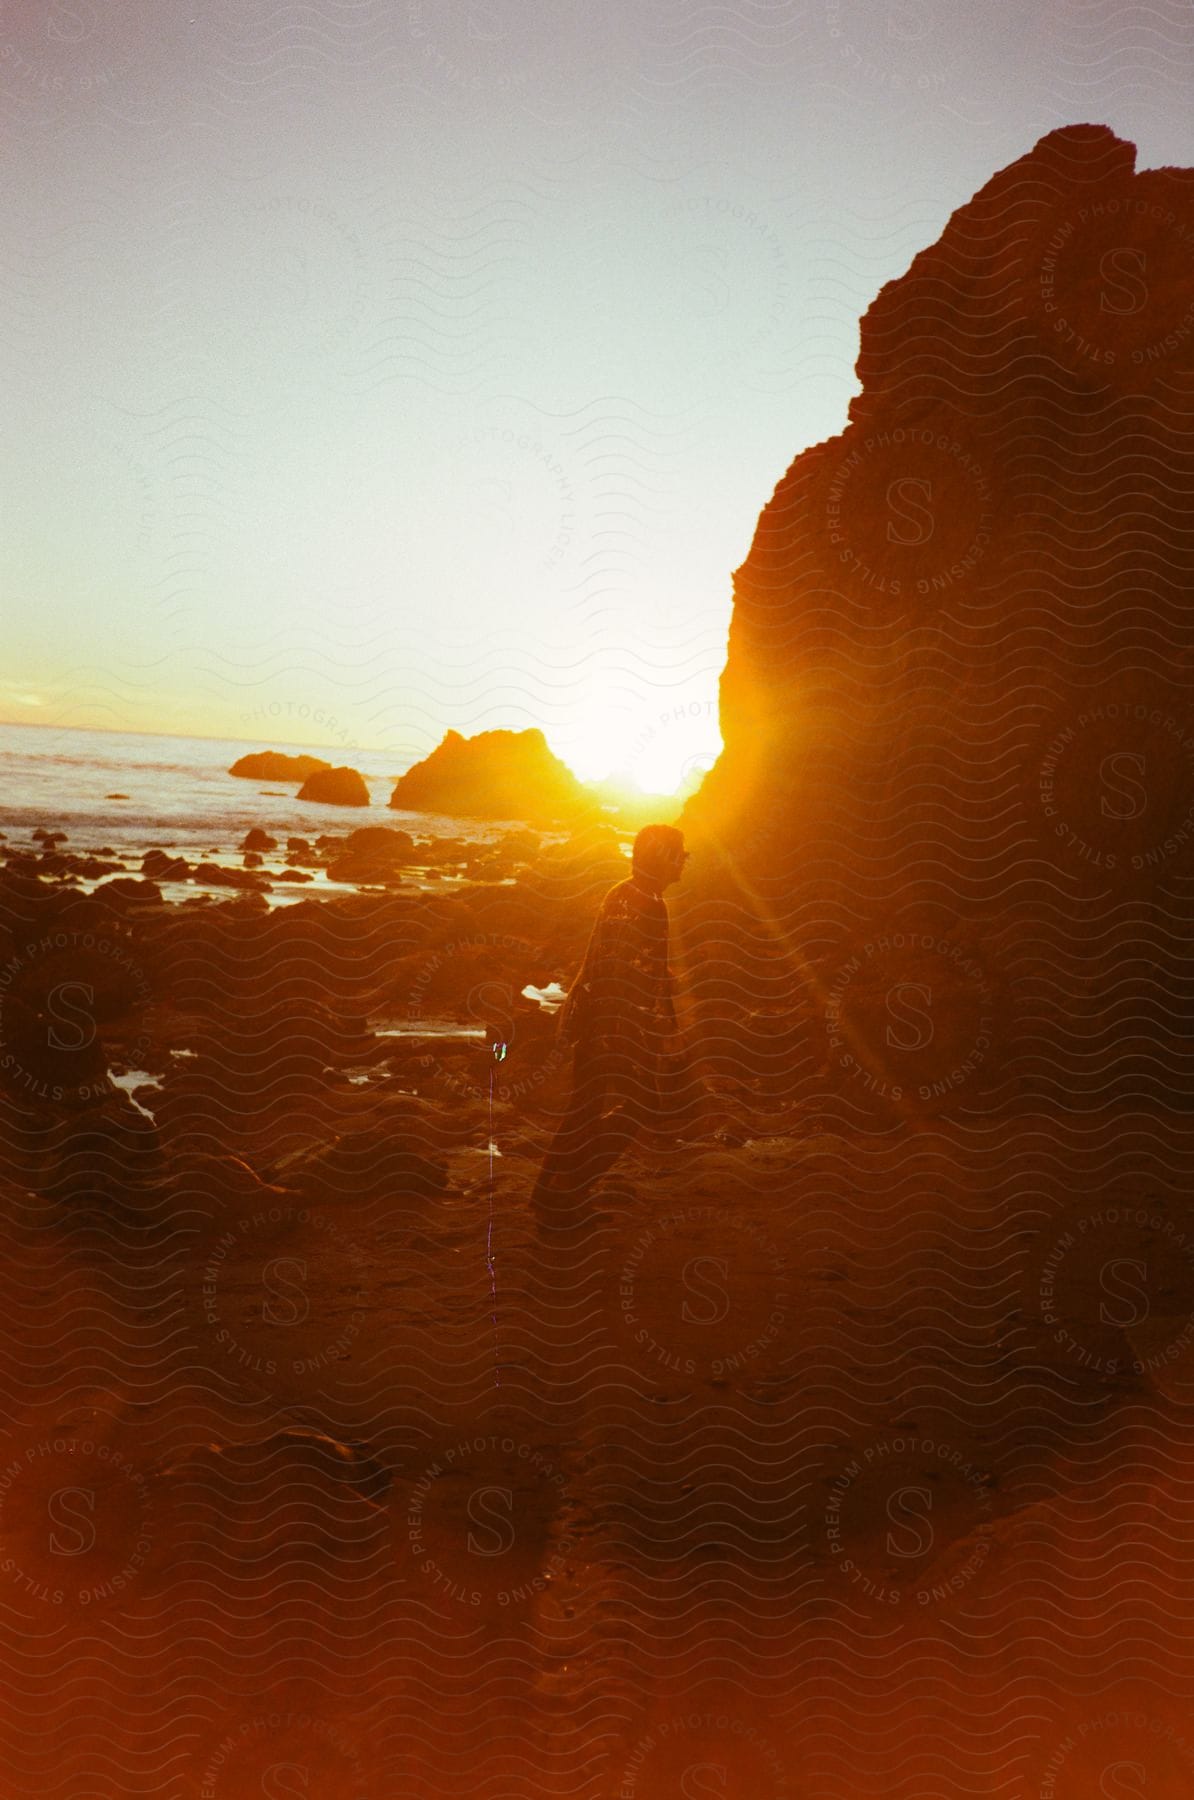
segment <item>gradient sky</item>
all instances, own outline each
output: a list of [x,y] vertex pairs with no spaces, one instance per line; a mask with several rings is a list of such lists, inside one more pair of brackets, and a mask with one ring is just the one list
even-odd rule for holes
[[985,179],[1058,124],[1093,119],[1138,142],[1140,166],[1194,162],[1194,9],[1186,1],[1050,0],[602,0],[0,0],[0,95],[5,111],[0,338],[6,405],[0,484],[0,564],[6,628],[0,719],[182,733],[389,750],[399,770],[444,733],[533,724],[586,776],[621,766],[648,786],[667,785],[717,753],[716,700],[735,568],[747,551],[759,510],[794,454],[844,426],[862,310]]

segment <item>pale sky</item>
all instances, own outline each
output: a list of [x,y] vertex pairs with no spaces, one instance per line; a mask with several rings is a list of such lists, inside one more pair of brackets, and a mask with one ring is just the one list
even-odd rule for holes
[[584,776],[621,766],[650,787],[712,759],[733,570],[746,554],[759,510],[796,452],[844,427],[861,310],[989,175],[1058,124],[1101,121],[1139,144],[1139,165],[1194,163],[1194,9],[1186,1],[784,0],[602,0],[73,0],[0,0],[0,101],[5,109],[0,346],[6,406],[0,482],[0,568],[6,629],[0,719],[382,748],[403,768],[444,733],[537,725]]

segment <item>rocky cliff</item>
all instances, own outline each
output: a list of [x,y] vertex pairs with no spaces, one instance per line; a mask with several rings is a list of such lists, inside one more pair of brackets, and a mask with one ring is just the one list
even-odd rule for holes
[[[990,1109],[1027,1097],[1069,1109],[1188,1092],[1191,1074],[1189,905],[1194,849],[1194,170],[1135,171],[1135,149],[1098,125],[1050,133],[954,213],[938,241],[881,291],[861,321],[858,394],[842,435],[799,454],[774,491],[734,585],[734,609],[720,702],[725,752],[684,816],[707,873],[701,895],[725,917],[725,959],[702,987],[729,1061],[745,1058],[768,1078],[899,1110]],[[731,921],[749,932],[750,954],[734,952]]]

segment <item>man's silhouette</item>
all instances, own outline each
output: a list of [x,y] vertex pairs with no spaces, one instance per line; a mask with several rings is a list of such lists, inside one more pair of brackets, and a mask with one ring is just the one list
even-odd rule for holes
[[672,826],[650,825],[640,830],[633,845],[632,876],[613,887],[603,899],[581,967],[562,1010],[558,1028],[560,1042],[574,1047],[573,1086],[568,1108],[549,1148],[531,1202],[544,1216],[578,1198],[611,1167],[640,1131],[662,1123],[661,1068],[677,1029],[668,956],[668,916],[662,890],[680,878],[687,858],[682,833]]

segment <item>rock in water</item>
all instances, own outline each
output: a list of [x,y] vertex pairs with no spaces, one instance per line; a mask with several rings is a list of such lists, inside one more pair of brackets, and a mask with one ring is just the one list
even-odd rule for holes
[[451,729],[435,750],[396,781],[389,804],[392,808],[488,819],[516,819],[540,824],[572,819],[593,808],[593,801],[577,778],[549,749],[541,731],[533,729],[523,731],[493,730],[467,738]]
[[250,753],[237,760],[227,771],[232,775],[249,779],[280,781],[294,780],[305,781],[309,776],[333,767],[327,760],[307,754],[290,755],[274,751],[264,751],[259,753]]
[[352,768],[343,766],[318,770],[305,779],[297,799],[348,806],[361,806],[370,804],[368,787],[360,773]]
[[156,848],[147,851],[142,858],[141,868],[144,876],[151,880],[160,880],[178,881],[187,879],[190,873],[190,867],[184,858],[172,856],[167,852]]
[[720,712],[725,751],[683,817],[705,865],[729,950],[705,990],[724,1048],[782,1088],[811,1075],[821,1092],[913,1111],[953,1106],[985,1112],[1023,1097],[1067,1110],[1187,1093],[1189,951],[1183,948],[1194,867],[1194,531],[1194,170],[1134,171],[1135,150],[1104,127],[1083,124],[1050,133],[953,214],[940,239],[879,293],[861,322],[858,395],[844,433],[797,456],[764,509],[747,559],[737,573]]

